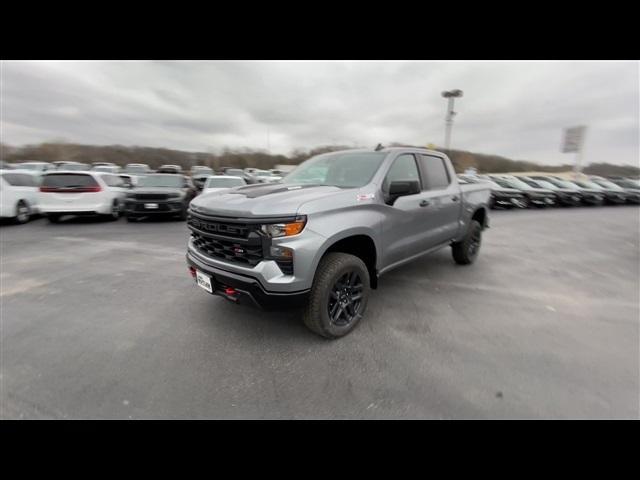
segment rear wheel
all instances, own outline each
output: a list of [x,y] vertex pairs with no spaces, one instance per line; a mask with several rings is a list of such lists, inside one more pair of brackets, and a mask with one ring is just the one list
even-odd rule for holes
[[16,214],[15,221],[19,224],[23,224],[29,221],[31,214],[31,210],[28,204],[24,200],[20,200],[17,204],[16,209]]
[[114,200],[113,204],[112,204],[110,213],[106,215],[107,220],[111,221],[115,221],[119,219],[121,212],[120,203],[116,200]]
[[478,221],[472,220],[466,235],[462,241],[452,244],[452,254],[456,263],[464,265],[473,263],[477,257],[481,245],[482,227]]
[[338,252],[328,254],[320,261],[303,318],[306,326],[311,330],[321,336],[333,339],[341,337],[353,330],[365,312],[370,292],[370,280],[367,267],[361,259],[353,255]]

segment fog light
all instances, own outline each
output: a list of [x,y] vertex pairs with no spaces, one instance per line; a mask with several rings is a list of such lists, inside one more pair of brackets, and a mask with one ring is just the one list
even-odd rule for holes
[[289,248],[280,246],[270,246],[270,256],[274,258],[287,259],[293,259],[293,250]]

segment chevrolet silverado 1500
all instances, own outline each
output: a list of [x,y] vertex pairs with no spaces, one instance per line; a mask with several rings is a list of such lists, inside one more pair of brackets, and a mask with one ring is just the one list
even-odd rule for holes
[[220,295],[234,302],[279,308],[289,305],[304,307],[303,320],[312,331],[329,338],[341,337],[351,331],[364,315],[370,295],[382,274],[440,248],[451,246],[454,260],[459,264],[471,264],[478,255],[483,230],[488,226],[489,187],[483,183],[459,185],[449,157],[441,153],[419,148],[378,148],[374,150],[349,150],[319,155],[304,162],[278,183],[247,185],[223,192],[200,195],[191,202],[188,217],[189,237],[187,261],[197,284],[211,294]]

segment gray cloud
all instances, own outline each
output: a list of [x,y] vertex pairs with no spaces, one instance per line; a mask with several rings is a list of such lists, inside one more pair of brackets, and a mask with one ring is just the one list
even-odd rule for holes
[[585,162],[639,163],[639,83],[638,62],[165,62],[1,62],[1,134],[3,143],[18,145],[62,138],[70,142],[156,146],[196,151],[216,151],[226,146],[266,149],[268,130],[272,152],[279,153],[331,143],[366,146],[395,141],[414,144],[442,143],[445,102],[439,95],[444,89],[461,88],[465,96],[457,102],[453,141],[454,148],[554,164],[572,162],[574,157],[559,152],[563,127],[584,123],[589,127],[585,148]]

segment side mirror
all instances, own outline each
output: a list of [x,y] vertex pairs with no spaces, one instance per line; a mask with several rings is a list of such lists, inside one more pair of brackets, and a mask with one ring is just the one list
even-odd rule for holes
[[399,197],[416,194],[420,193],[420,186],[418,181],[392,181],[389,186],[389,191],[387,197],[387,203],[392,206]]

